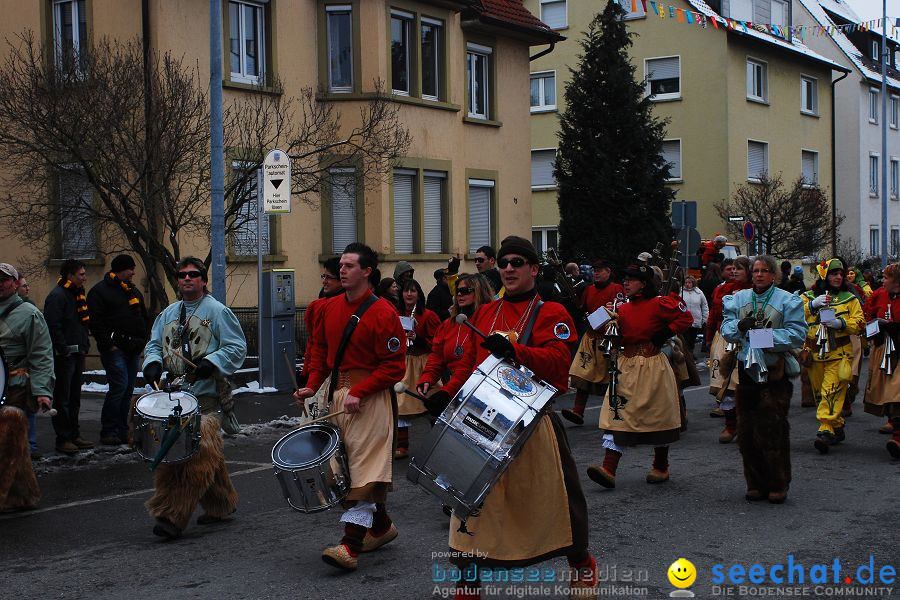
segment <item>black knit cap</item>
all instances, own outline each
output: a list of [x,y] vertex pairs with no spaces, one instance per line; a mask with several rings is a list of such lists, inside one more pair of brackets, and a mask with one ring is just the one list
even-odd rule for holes
[[532,242],[524,238],[517,236],[509,236],[502,240],[500,248],[496,255],[498,259],[508,254],[517,254],[527,259],[532,264],[538,264],[540,261]]
[[623,272],[623,276],[636,279],[646,283],[651,280],[653,276],[653,272],[650,267],[645,265],[633,264],[627,267]]
[[128,269],[132,269],[136,267],[136,264],[133,258],[129,255],[125,254],[121,254],[114,258],[111,263],[111,272],[117,273]]

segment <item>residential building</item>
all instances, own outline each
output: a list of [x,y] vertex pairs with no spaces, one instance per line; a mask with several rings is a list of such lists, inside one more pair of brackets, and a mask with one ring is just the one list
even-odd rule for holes
[[[898,68],[899,44],[888,37],[887,120],[883,120],[881,81],[881,32],[845,26],[861,22],[849,5],[841,0],[795,0],[797,23],[828,28],[826,35],[808,35],[806,43],[816,51],[845,66],[850,72],[848,76],[835,82],[835,186],[838,210],[845,218],[839,230],[841,238],[857,243],[864,255],[879,256],[886,250],[892,261],[900,256],[900,123],[900,72]],[[887,248],[883,247],[882,204],[886,195],[888,204]],[[887,156],[882,155],[882,131],[887,127]],[[887,188],[883,185],[882,171],[886,160],[888,168]]]
[[[624,6],[628,28],[634,34],[630,57],[636,68],[635,77],[645,81],[657,118],[669,120],[662,152],[670,164],[671,182],[677,201],[696,202],[697,228],[703,238],[726,230],[713,205],[732,194],[737,186],[756,182],[761,172],[780,175],[789,183],[802,175],[830,190],[832,145],[831,77],[841,66],[812,50],[795,38],[789,39],[754,29],[713,27],[711,17],[743,18],[751,12],[759,22],[791,23],[791,5],[780,0],[735,0],[707,3],[697,0],[672,0],[657,5],[666,18],[644,12],[642,1],[618,0]],[[557,112],[565,110],[564,91],[569,68],[576,66],[584,29],[602,7],[584,0],[567,0],[552,8],[565,16],[551,21],[567,39],[549,55],[532,62],[532,148],[533,236],[549,243],[554,239],[558,213],[551,164],[557,143]],[[549,3],[544,0],[526,0],[526,6],[537,15]],[[674,8],[692,12],[691,25],[684,16],[678,18]]]
[[[455,255],[468,259],[481,244],[497,245],[508,234],[527,235],[531,225],[530,148],[528,121],[529,56],[561,38],[523,7],[522,0],[370,0],[222,0],[224,93],[226,100],[248,94],[274,93],[266,88],[277,75],[286,95],[299,96],[305,87],[317,90],[315,101],[340,111],[346,131],[358,124],[360,110],[381,81],[413,138],[407,152],[381,181],[354,182],[354,172],[336,171],[314,202],[294,201],[292,214],[267,217],[263,232],[266,266],[297,270],[297,304],[304,305],[319,291],[319,263],[355,239],[367,243],[386,257],[381,272],[390,276],[395,260],[410,260],[426,290],[433,286],[432,271]],[[186,58],[203,83],[209,78],[209,3],[197,0],[38,0],[34,2],[0,1],[4,16],[0,24],[0,41],[31,29],[62,61],[75,56],[92,41],[105,36],[120,40],[140,40],[145,28],[152,48]],[[256,213],[253,205],[240,217],[244,228],[228,242],[227,302],[239,306],[256,306]],[[90,281],[98,281],[110,253],[118,252],[89,230],[75,233],[64,222],[80,216],[74,208],[46,230],[56,250],[47,263],[52,273],[57,260],[75,255],[91,262]],[[59,187],[61,203],[93,194],[81,181],[63,181]],[[207,255],[210,240],[195,236],[180,236],[181,254]],[[23,250],[13,236],[0,240],[2,260],[17,263]],[[42,297],[53,281],[33,276],[33,296]],[[226,179],[248,165],[226,163]],[[144,3],[150,22],[141,21]],[[471,262],[462,269],[475,270]]]

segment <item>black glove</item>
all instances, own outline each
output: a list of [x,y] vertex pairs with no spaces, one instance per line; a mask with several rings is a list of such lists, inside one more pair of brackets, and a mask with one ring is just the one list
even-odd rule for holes
[[146,365],[143,370],[143,375],[145,382],[151,385],[160,381],[162,374],[162,366],[160,362],[155,361]]
[[751,329],[755,326],[755,318],[751,316],[747,316],[742,319],[738,322],[738,328],[740,332],[745,332]]
[[458,273],[459,268],[461,260],[457,257],[452,257],[448,260],[448,264],[447,271],[448,275],[453,275]]
[[215,373],[216,369],[215,365],[206,359],[203,359],[193,372],[193,374],[197,380],[206,379],[210,377]]
[[425,399],[425,407],[432,416],[437,417],[443,412],[450,402],[451,398],[448,392],[441,389]]
[[498,333],[495,333],[487,337],[480,347],[487,349],[494,357],[513,359],[515,358],[515,350],[508,338]]
[[660,330],[654,334],[651,338],[651,342],[656,346],[660,348],[664,346],[668,339],[672,337],[675,334],[667,327]]

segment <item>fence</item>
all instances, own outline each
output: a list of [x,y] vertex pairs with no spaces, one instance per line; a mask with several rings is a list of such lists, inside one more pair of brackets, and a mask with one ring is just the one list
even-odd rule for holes
[[[231,309],[237,317],[247,341],[247,352],[248,356],[258,356],[258,311],[257,307],[239,308],[232,307]],[[308,338],[308,333],[305,326],[305,313],[306,307],[297,307],[294,319],[295,341],[295,345],[297,356],[302,356],[304,352]]]

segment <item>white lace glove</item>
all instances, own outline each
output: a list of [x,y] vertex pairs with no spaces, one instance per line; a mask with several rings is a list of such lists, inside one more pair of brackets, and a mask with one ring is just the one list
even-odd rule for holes
[[828,304],[828,298],[827,294],[823,294],[813,299],[810,303],[810,307],[814,310],[820,309]]

